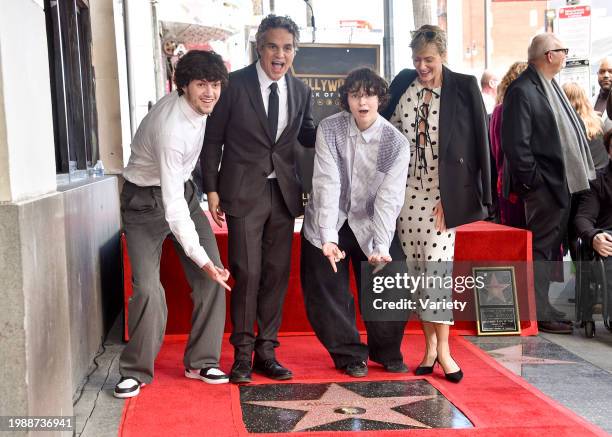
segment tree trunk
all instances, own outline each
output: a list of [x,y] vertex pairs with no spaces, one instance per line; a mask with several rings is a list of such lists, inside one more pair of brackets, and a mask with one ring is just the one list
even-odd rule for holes
[[263,5],[262,0],[252,0],[253,10],[253,14],[256,15],[263,15]]
[[419,28],[425,24],[431,24],[432,10],[432,4],[431,0],[412,0],[413,8],[414,19],[415,29]]

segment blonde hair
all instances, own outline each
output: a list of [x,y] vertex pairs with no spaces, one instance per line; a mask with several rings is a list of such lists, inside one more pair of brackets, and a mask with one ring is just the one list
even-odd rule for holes
[[445,31],[440,27],[435,25],[425,24],[415,31],[411,32],[411,38],[410,47],[414,52],[418,52],[424,49],[427,45],[431,44],[435,45],[439,54],[444,58],[447,53],[447,40]]
[[496,105],[502,104],[506,91],[509,86],[529,65],[525,62],[514,62],[510,67],[503,77],[498,86],[497,90],[496,101]]
[[603,132],[602,124],[602,120],[595,112],[590,102],[581,86],[576,83],[571,82],[569,83],[565,83],[562,87],[569,101],[585,124],[587,137],[590,140],[599,134]]

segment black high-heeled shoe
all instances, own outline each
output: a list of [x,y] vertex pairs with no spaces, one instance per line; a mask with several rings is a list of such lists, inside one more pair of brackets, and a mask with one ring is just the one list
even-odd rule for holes
[[459,383],[462,379],[464,375],[461,369],[455,372],[450,373],[446,373],[440,362],[438,360],[438,362],[444,373],[446,381],[447,380],[454,383]]
[[433,370],[436,363],[438,361],[436,356],[436,358],[431,366],[418,366],[415,370],[415,375],[419,376],[426,375],[433,373]]

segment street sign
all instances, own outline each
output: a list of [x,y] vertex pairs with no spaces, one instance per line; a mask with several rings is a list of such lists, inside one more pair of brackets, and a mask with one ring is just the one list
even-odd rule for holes
[[558,28],[556,33],[564,44],[569,50],[568,58],[573,59],[590,59],[591,31],[591,7],[587,5],[582,6],[575,6],[558,8]]

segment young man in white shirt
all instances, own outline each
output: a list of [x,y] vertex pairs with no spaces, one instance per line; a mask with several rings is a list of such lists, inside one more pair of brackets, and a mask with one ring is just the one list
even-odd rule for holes
[[163,242],[168,235],[173,239],[188,281],[192,289],[193,310],[191,331],[184,355],[185,376],[214,384],[227,383],[229,377],[218,368],[225,317],[225,293],[229,272],[222,266],[213,232],[199,205],[194,184],[190,178],[201,151],[208,116],[219,99],[222,87],[227,84],[228,73],[221,57],[213,52],[194,50],[183,56],[177,64],[175,74],[177,90],[167,95],[154,105],[141,123],[131,145],[131,156],[123,174],[126,181],[121,194],[121,210],[133,275],[133,294],[129,301],[128,316],[130,340],[120,357],[119,368],[122,377],[114,391],[115,398],[127,398],[139,395],[140,387],[153,381],[154,361],[162,343],[167,317],[167,310],[164,291],[158,275]]

